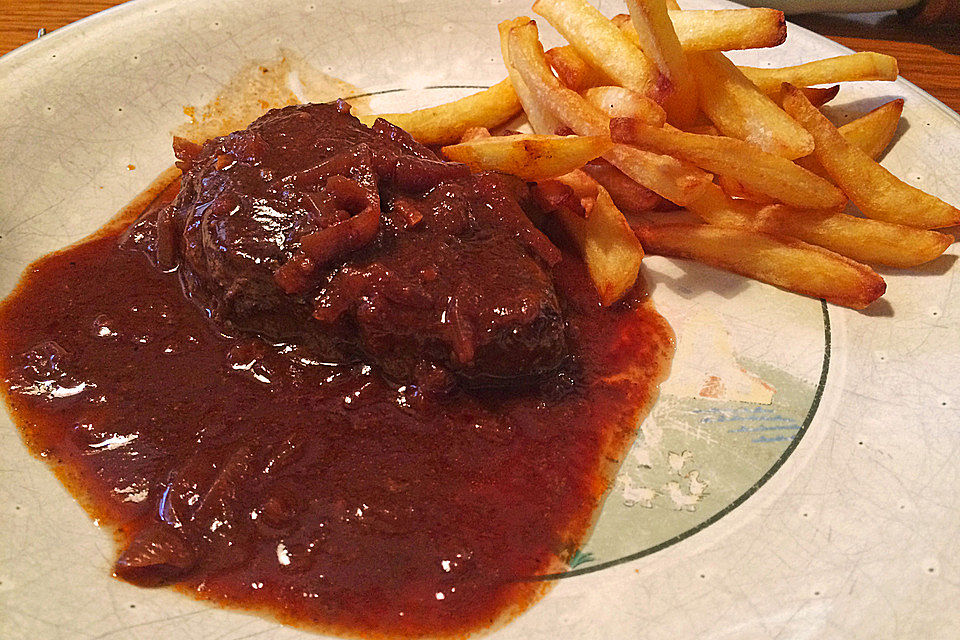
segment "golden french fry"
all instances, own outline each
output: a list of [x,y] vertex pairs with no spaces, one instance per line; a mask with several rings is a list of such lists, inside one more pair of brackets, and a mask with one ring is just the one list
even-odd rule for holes
[[711,175],[686,162],[673,157],[655,153],[627,145],[615,144],[613,148],[604,155],[605,159],[622,172],[643,186],[650,189],[665,199],[679,206],[684,206],[698,198],[703,189],[712,186]]
[[688,126],[694,122],[699,109],[698,104],[696,83],[690,73],[688,62],[668,13],[665,0],[626,0],[634,28],[637,34],[640,48],[657,66],[661,74],[667,77],[673,87],[673,91],[666,98],[663,103],[671,123],[681,127]]
[[567,39],[590,65],[601,70],[620,85],[648,96],[659,102],[671,91],[670,81],[661,74],[653,62],[634,46],[613,23],[585,0],[537,0],[533,6],[533,11],[542,16]]
[[378,118],[383,118],[407,131],[417,140],[424,144],[445,144],[458,141],[466,130],[473,127],[484,127],[489,129],[505,123],[520,112],[521,104],[508,78],[489,88],[449,103],[405,113],[372,114],[358,115],[359,120],[369,126]]
[[560,122],[571,128],[578,134],[600,136],[609,135],[609,118],[582,98],[579,94],[563,86],[551,72],[540,44],[538,31],[533,21],[528,21],[524,24],[516,26],[510,29],[508,37],[509,58],[523,81],[530,91],[532,99],[554,115]]
[[[895,134],[898,127],[904,104],[904,99],[897,99],[886,103],[866,114],[838,128],[838,130],[848,142],[864,151],[867,155],[876,160],[887,147]],[[798,164],[824,178],[831,179],[814,154],[797,160]],[[809,94],[804,89],[804,94],[809,98]],[[816,102],[810,101],[816,106]]]
[[618,209],[626,215],[633,215],[650,210],[662,202],[662,198],[651,190],[641,185],[605,160],[600,159],[582,166],[582,170],[607,190]]
[[576,171],[558,180],[571,187],[585,205],[586,217],[562,208],[557,213],[564,228],[571,237],[584,260],[591,278],[596,287],[603,305],[608,307],[619,299],[635,284],[643,256],[642,246],[623,215],[617,208],[606,190],[581,171]]
[[[764,8],[725,10],[681,10],[672,8],[676,4],[667,1],[668,14],[684,52],[720,51],[772,47],[782,44],[786,38],[786,23],[782,11]],[[621,14],[613,18],[614,23],[626,32],[632,40],[636,35],[628,15]]]
[[744,185],[735,178],[729,175],[720,174],[716,176],[716,184],[728,195],[735,198],[739,198],[766,205],[776,204],[778,202],[774,198],[765,194],[755,191]]
[[484,127],[470,127],[461,135],[460,142],[461,143],[469,142],[474,140],[488,138],[492,135],[488,129]]
[[[530,89],[535,99],[579,135],[609,135],[609,118],[578,94],[562,85],[551,72],[540,44],[536,25],[531,21],[523,25],[512,28],[509,35],[509,55],[522,79]],[[670,201],[682,205],[697,197],[699,190],[710,184],[710,175],[689,164],[673,158],[623,145],[615,145],[604,157],[626,175]]]
[[589,65],[570,44],[565,46],[556,47],[544,52],[549,64],[556,72],[562,84],[575,91],[581,92],[591,87],[606,85],[610,85],[613,81],[600,71]]
[[769,196],[778,201],[801,208],[838,209],[845,205],[846,199],[842,192],[827,181],[780,156],[765,152],[753,145],[738,139],[720,136],[705,136],[663,128],[651,127],[631,118],[613,118],[610,125],[612,138],[616,142],[636,145],[649,150],[681,158],[709,171],[734,178],[747,188]]
[[553,178],[569,173],[606,152],[613,146],[609,138],[594,136],[566,136],[527,134],[489,137],[443,147],[442,152],[448,159],[466,164],[474,171],[491,170],[512,174],[528,180],[537,180]]
[[897,59],[887,55],[870,52],[861,52],[842,56],[818,60],[795,66],[780,68],[766,68],[740,67],[741,71],[764,93],[771,94],[779,92],[783,83],[790,83],[797,87],[849,81],[882,80],[893,81],[898,77]]
[[863,116],[837,128],[846,141],[861,149],[873,159],[878,158],[889,144],[897,130],[905,101],[901,97],[881,105]]
[[869,267],[822,248],[788,237],[756,232],[745,229],[677,223],[654,225],[635,225],[635,230],[645,251],[654,254],[690,259],[793,291],[840,305],[859,309],[864,308],[883,294],[886,286],[882,278]]
[[791,159],[802,157],[813,151],[813,140],[809,133],[759,90],[721,53],[706,52],[692,55],[691,66],[699,87],[701,109],[723,134],[749,142],[768,152]]
[[700,191],[697,198],[685,205],[690,210],[708,224],[725,227],[750,228],[752,223],[756,218],[762,205],[747,199],[734,199],[728,196],[718,185],[712,183]]
[[688,208],[706,222],[719,226],[790,236],[835,252],[857,261],[903,268],[921,264],[940,256],[954,239],[948,235],[849,215],[836,211],[798,210],[780,204],[770,206],[741,199],[735,200],[728,197],[713,185]]
[[762,8],[718,10],[670,10],[669,15],[684,50],[689,52],[736,50],[769,47],[773,47],[783,43],[786,38],[786,24],[783,12],[778,10]]
[[501,22],[498,27],[501,49],[501,55],[508,72],[510,81],[514,88],[532,129],[537,133],[546,134],[552,134],[556,132],[560,121],[548,110],[542,107],[539,102],[534,99],[529,88],[521,78],[509,56],[509,32],[513,27],[523,25],[531,20],[526,17],[519,17],[512,20]]
[[853,216],[833,211],[797,211],[781,205],[774,205],[762,209],[751,225],[754,230],[770,233],[786,235],[820,246],[860,262],[903,268],[913,267],[937,258],[955,241],[952,236],[934,231],[914,228],[886,222]]
[[[783,12],[777,10],[760,8],[730,10],[669,10],[668,15],[684,52],[691,52],[737,50],[776,46],[784,42],[786,37],[786,25]],[[553,48],[547,52],[549,61],[565,85],[579,92],[590,87],[610,84],[611,79],[587,63],[571,45]],[[622,14],[612,20],[636,46],[640,46],[639,36],[628,15]]]
[[625,88],[616,86],[601,86],[589,88],[583,93],[583,97],[592,105],[611,117],[625,117],[634,118],[649,123],[658,123],[660,127],[666,120],[666,113],[662,107],[647,97]]
[[712,135],[717,136],[721,135],[718,129],[712,124],[708,124],[698,123],[685,129],[685,131],[702,135]]
[[[834,98],[839,94],[840,85],[835,85],[826,88],[810,87],[803,87],[802,90],[809,100],[813,104],[819,108]],[[782,105],[782,91],[778,91],[770,94],[771,99],[778,105]]]
[[798,88],[785,85],[784,108],[808,130],[816,141],[815,156],[833,180],[859,209],[867,217],[894,223],[923,228],[934,228],[952,226],[960,223],[960,210],[953,206],[902,181],[876,162],[862,150],[850,143],[824,115],[810,103]]

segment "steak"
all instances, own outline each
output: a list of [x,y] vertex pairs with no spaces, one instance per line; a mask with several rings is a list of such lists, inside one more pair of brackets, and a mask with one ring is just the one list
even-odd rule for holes
[[170,205],[144,215],[127,233],[127,241],[148,252],[160,269],[178,271],[184,291],[226,335],[254,334],[270,342],[298,344],[322,361],[338,363],[369,362],[397,381],[445,386],[457,379],[471,386],[501,386],[532,379],[556,368],[566,355],[564,318],[550,271],[561,254],[531,222],[524,208],[532,206],[525,182],[490,172],[470,173],[464,165],[444,162],[402,130],[381,119],[368,128],[349,114],[349,105],[339,102],[273,109],[244,130],[207,141],[202,147],[177,139],[173,145],[183,174],[180,192]]

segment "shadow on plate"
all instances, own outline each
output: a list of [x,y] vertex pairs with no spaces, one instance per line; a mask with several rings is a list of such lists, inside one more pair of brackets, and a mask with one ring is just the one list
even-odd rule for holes
[[664,286],[679,297],[686,299],[692,299],[706,292],[711,292],[726,299],[731,299],[743,291],[748,285],[748,279],[737,277],[733,277],[726,271],[680,259],[671,259],[672,264],[685,272],[679,276],[672,276],[652,268],[645,263],[644,273],[651,295],[657,286]]
[[958,256],[954,255],[941,255],[941,256],[927,263],[908,269],[899,269],[887,267],[876,267],[876,270],[883,275],[895,275],[899,277],[918,277],[941,276],[947,273],[958,260]]

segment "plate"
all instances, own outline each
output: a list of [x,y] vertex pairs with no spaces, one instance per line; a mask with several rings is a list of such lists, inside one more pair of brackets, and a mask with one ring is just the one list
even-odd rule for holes
[[[678,353],[671,378],[622,467],[593,534],[547,598],[494,635],[502,638],[675,636],[708,638],[825,637],[947,637],[960,623],[960,562],[953,545],[960,528],[960,475],[953,460],[960,447],[960,386],[954,372],[960,349],[958,250],[952,246],[946,256],[915,272],[885,271],[887,296],[864,314],[833,307],[692,263],[655,258],[644,261],[655,301],[678,335]],[[503,78],[495,26],[502,19],[531,13],[527,2],[393,2],[370,0],[346,4],[280,0],[260,7],[240,0],[136,0],[61,29],[0,59],[0,135],[5,147],[0,183],[0,292],[9,291],[29,261],[93,232],[172,162],[169,132],[184,120],[183,106],[206,103],[247,61],[272,59],[280,46],[297,52],[321,70],[372,93],[372,109],[392,110],[443,102]],[[317,637],[241,612],[213,608],[167,590],[142,590],[109,578],[114,551],[109,534],[94,527],[41,462],[29,456],[5,415],[0,418],[0,546],[0,636],[7,638],[284,638]],[[960,117],[914,86],[902,81],[846,84],[832,109],[843,120],[894,97],[907,98],[898,141],[882,162],[896,174],[949,201],[960,203],[960,172],[942,160],[960,157]],[[847,49],[793,25],[787,43],[778,49],[734,54],[736,62],[775,67],[845,53]],[[618,3],[599,3],[608,16],[623,9]],[[554,31],[542,28],[547,45],[561,42]],[[721,2],[696,2],[695,8],[731,7]]]

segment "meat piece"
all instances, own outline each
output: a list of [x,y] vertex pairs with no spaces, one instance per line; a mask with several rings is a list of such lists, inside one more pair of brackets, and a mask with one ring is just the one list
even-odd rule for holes
[[134,236],[163,269],[178,269],[184,290],[225,333],[254,333],[269,341],[299,343],[327,362],[372,362],[397,381],[412,382],[437,369],[450,371],[471,385],[504,385],[555,369],[565,355],[564,320],[549,270],[560,253],[529,220],[517,201],[526,186],[492,173],[471,174],[463,165],[445,163],[400,129],[382,120],[368,129],[338,103],[283,108],[269,112],[245,130],[206,142],[201,149],[178,140],[175,148],[184,172],[180,194],[168,207],[152,213]]

